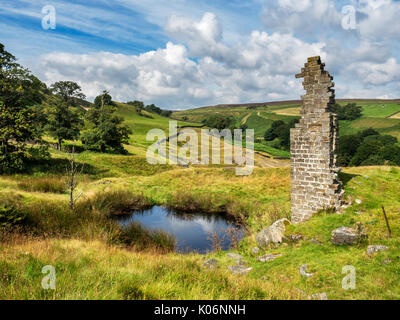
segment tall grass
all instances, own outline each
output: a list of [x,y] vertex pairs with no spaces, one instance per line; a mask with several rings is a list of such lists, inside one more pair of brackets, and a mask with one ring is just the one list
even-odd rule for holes
[[90,204],[92,208],[101,212],[109,216],[116,216],[120,215],[131,214],[135,210],[147,209],[151,207],[155,204],[152,200],[147,197],[142,194],[144,193],[135,194],[128,190],[119,189],[109,191],[97,193],[92,197],[87,200]]
[[64,193],[66,190],[66,186],[65,182],[63,178],[58,176],[47,176],[45,177],[39,177],[41,178],[33,177],[24,177],[23,181],[18,182],[18,187],[25,191],[35,192],[54,193]]
[[[153,231],[137,226],[122,227],[114,220],[109,217],[115,214],[120,214],[152,205],[148,199],[141,195],[137,195],[125,190],[117,190],[106,192],[99,192],[91,198],[79,201],[73,211],[69,209],[66,200],[35,199],[28,202],[19,195],[3,194],[0,198],[0,208],[12,208],[8,210],[1,210],[0,214],[8,214],[3,219],[8,225],[0,225],[0,229],[7,230],[13,229],[15,233],[42,238],[56,238],[60,239],[77,238],[87,240],[98,240],[111,244],[125,245],[136,250],[153,249],[159,251],[170,251],[174,249],[175,241],[168,235],[160,231]],[[24,219],[14,219],[14,212],[18,212],[18,216]]]
[[122,242],[130,247],[139,250],[144,250],[148,249],[166,252],[174,251],[176,243],[176,238],[160,229],[147,229],[142,226],[139,222],[132,222],[127,226],[122,228],[121,238]]

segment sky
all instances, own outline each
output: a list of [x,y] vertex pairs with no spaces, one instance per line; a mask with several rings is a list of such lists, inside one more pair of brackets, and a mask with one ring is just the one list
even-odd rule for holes
[[247,103],[299,99],[304,92],[300,79],[293,76],[300,71],[308,57],[319,55],[326,64],[326,68],[334,78],[337,98],[400,98],[400,1],[390,0],[147,0],[52,0],[0,0],[0,42],[42,81],[49,85],[57,81],[66,80],[78,82],[89,101],[107,89],[116,101],[139,100],[172,110],[227,103]]

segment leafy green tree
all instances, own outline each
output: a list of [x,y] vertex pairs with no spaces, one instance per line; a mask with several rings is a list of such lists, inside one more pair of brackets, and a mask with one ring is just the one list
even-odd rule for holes
[[352,158],[356,153],[358,148],[360,145],[362,141],[361,137],[358,135],[348,135],[344,136],[339,137],[338,160],[340,166],[348,166]]
[[279,140],[279,146],[284,149],[288,150],[290,146],[290,129],[294,127],[295,127],[296,122],[297,124],[299,120],[295,119],[287,123],[281,120],[274,121],[271,126],[271,128],[266,131],[264,135],[264,139],[267,141],[272,141],[278,138]]
[[139,109],[144,109],[144,103],[141,101],[135,100],[133,101],[129,101],[125,104],[131,105],[138,108]]
[[42,103],[43,97],[43,93],[46,89],[46,86],[26,69],[17,63],[15,57],[4,49],[4,45],[0,43],[0,172],[20,170],[23,169],[24,161],[30,157],[30,148],[26,148],[28,142],[40,140],[40,135],[35,124],[36,117],[32,106]]
[[46,129],[50,134],[53,138],[57,139],[58,145],[59,150],[61,150],[63,140],[77,140],[80,134],[80,130],[83,125],[83,121],[80,114],[77,109],[70,106],[64,101],[60,99],[56,99],[52,105],[49,109],[49,116],[48,123]]
[[112,98],[108,91],[103,91],[103,94],[100,95],[95,98],[94,102],[94,106],[98,109],[100,109],[106,105],[113,106],[115,106],[114,101],[113,103]]
[[77,106],[80,99],[85,99],[86,97],[82,92],[82,90],[80,86],[75,82],[69,81],[60,81],[55,83],[50,86],[52,93],[59,97],[67,104],[71,106]]
[[[81,135],[83,144],[87,149],[104,153],[126,153],[126,151],[123,147],[123,144],[129,142],[129,135],[132,133],[129,127],[124,124],[124,119],[115,114],[116,108],[111,105],[103,105],[99,107],[95,105],[93,109],[88,112],[87,116],[88,124],[86,129]],[[104,91],[103,95],[109,94]],[[105,98],[103,101],[107,101]]]
[[335,104],[332,109],[337,115],[339,120],[351,120],[349,121],[355,120],[360,117],[361,117],[362,113],[362,107],[356,105],[358,104],[354,103],[350,103],[345,106],[342,106],[338,104]]
[[203,120],[203,123],[208,127],[217,129],[220,131],[224,129],[233,129],[235,126],[236,121],[235,120],[232,116],[225,117],[220,115],[213,115]]
[[386,145],[386,146],[382,148],[381,154],[383,158],[384,159],[389,161],[391,163],[389,164],[400,166],[400,146],[396,145]]

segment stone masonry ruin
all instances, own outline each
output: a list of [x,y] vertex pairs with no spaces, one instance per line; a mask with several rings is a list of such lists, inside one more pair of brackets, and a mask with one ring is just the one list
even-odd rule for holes
[[338,176],[340,169],[337,165],[338,127],[337,115],[330,109],[335,103],[335,99],[333,78],[328,72],[324,70],[325,64],[321,62],[320,57],[310,57],[301,72],[295,78],[304,78],[303,84],[306,94],[302,96],[301,120],[291,131],[291,215],[293,223],[303,222],[311,218],[313,214],[322,209],[333,209],[338,210],[342,204],[343,188]]

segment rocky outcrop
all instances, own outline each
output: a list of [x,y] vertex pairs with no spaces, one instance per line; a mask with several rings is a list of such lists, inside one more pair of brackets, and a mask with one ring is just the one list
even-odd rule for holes
[[258,261],[262,262],[266,262],[274,260],[279,257],[283,255],[281,254],[278,253],[274,254],[267,254],[263,256],[260,256],[258,259]]
[[286,228],[285,226],[291,223],[290,222],[286,217],[275,222],[270,226],[264,229],[260,232],[257,234],[256,239],[257,244],[262,247],[267,245],[270,243],[276,243],[274,244],[280,243],[283,241]]
[[233,274],[237,275],[241,275],[249,273],[252,269],[251,267],[248,267],[244,265],[237,265],[233,266],[229,266],[228,268],[232,273]]
[[361,237],[360,233],[356,230],[352,228],[346,227],[340,227],[340,228],[333,230],[331,240],[333,244],[338,245],[352,245],[357,243],[360,241]]
[[367,248],[367,254],[369,255],[373,255],[375,253],[382,251],[388,250],[388,247],[383,245],[369,245]]

